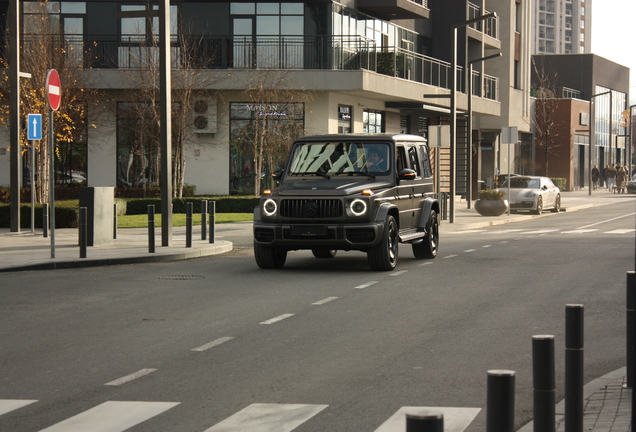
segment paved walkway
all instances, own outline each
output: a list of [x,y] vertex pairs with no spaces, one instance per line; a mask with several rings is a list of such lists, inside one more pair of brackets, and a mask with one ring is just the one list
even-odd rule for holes
[[[147,229],[120,229],[112,244],[87,247],[87,258],[79,258],[78,229],[56,229],[55,234],[55,258],[51,258],[52,254],[51,239],[43,237],[41,229],[33,233],[28,230],[12,234],[8,229],[0,229],[0,272],[65,268],[182,260],[225,253],[233,250],[232,235],[251,235],[251,222],[217,224],[214,244],[201,239],[200,227],[194,227],[192,248],[185,248],[185,227],[173,227],[173,246],[161,247],[161,228],[156,228],[155,253],[149,253]],[[631,417],[631,390],[624,387],[625,368],[622,368],[585,385],[585,400],[584,431],[599,432],[629,432]],[[496,217],[483,217],[474,210],[474,202],[469,210],[466,201],[456,201],[454,224],[445,219],[440,226],[440,236],[448,232],[475,229],[517,222],[530,219],[553,217],[554,213],[546,212],[541,215],[515,214]],[[589,195],[588,191],[562,192],[562,211],[568,212],[614,204],[630,200],[636,203],[636,195],[614,194],[600,190]],[[557,432],[565,431],[563,416],[563,401],[557,405]],[[520,428],[519,432],[533,432],[533,423]]]

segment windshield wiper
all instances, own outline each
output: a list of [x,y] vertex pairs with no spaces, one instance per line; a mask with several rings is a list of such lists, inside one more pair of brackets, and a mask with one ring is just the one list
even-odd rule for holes
[[307,172],[297,173],[293,173],[293,175],[315,175],[323,177],[327,179],[330,179],[330,176],[324,173],[315,171],[316,172]]

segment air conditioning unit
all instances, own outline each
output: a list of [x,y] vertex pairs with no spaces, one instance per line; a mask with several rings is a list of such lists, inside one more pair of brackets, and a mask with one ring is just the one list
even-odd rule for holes
[[216,100],[199,98],[195,100],[193,106],[192,121],[194,132],[198,134],[202,134],[217,133],[217,113]]

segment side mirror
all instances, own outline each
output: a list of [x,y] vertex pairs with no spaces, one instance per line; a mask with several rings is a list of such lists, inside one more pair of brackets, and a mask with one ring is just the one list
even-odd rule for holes
[[414,170],[410,169],[402,169],[398,174],[398,180],[414,180],[416,177],[416,173]]
[[272,178],[277,182],[281,181],[282,178],[284,173],[284,170],[278,170],[272,173]]

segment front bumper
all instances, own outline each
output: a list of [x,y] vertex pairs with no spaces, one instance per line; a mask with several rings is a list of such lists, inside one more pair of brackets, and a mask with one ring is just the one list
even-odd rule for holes
[[384,224],[380,223],[354,224],[276,224],[259,221],[254,223],[254,241],[260,244],[280,247],[291,250],[321,248],[347,250],[365,250],[378,244],[383,234]]

